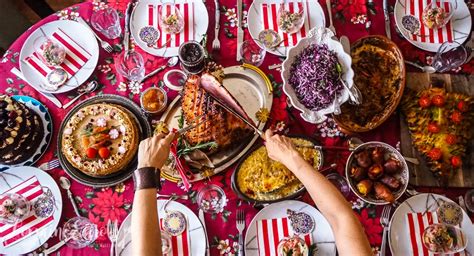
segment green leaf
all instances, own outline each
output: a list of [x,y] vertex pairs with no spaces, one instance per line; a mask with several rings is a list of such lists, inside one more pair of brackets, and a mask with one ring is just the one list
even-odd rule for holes
[[115,78],[116,77],[114,73],[108,73],[106,76],[107,81],[108,80],[111,80]]
[[94,242],[93,244],[93,248],[98,251],[100,250],[100,245],[98,243]]
[[103,60],[108,64],[110,64],[114,63],[114,61],[113,57],[108,57]]
[[89,209],[93,209],[95,206],[96,205],[92,203],[89,205]]
[[12,63],[17,63],[16,59],[13,57],[11,57],[10,60]]
[[113,47],[115,52],[121,52],[123,50],[123,46],[120,44],[114,44]]
[[25,86],[25,84],[21,83],[17,86],[21,89],[23,89]]
[[84,208],[80,208],[79,210],[83,216],[87,215],[89,211],[88,210]]
[[94,197],[94,192],[90,191],[88,191],[85,195],[86,198],[91,199]]
[[124,204],[123,207],[123,209],[127,210],[131,209],[131,204]]
[[117,84],[117,80],[114,76],[114,78],[110,80],[111,85],[116,85]]
[[15,81],[11,78],[6,78],[7,85],[8,84],[13,84],[14,82]]
[[81,197],[77,196],[74,197],[74,198],[77,203],[81,204],[83,201]]
[[162,88],[162,86],[163,88],[165,84],[164,83],[161,79],[158,83],[158,87]]
[[133,100],[134,96],[134,94],[130,92],[128,97]]
[[212,213],[211,215],[211,219],[214,220],[216,219],[217,215],[216,213]]

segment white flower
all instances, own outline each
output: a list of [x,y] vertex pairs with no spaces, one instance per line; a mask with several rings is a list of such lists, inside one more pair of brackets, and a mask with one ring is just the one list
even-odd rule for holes
[[366,205],[366,203],[360,199],[359,198],[354,202],[352,202],[352,209],[355,209],[359,210],[365,207]]
[[142,88],[142,84],[138,82],[130,82],[129,85],[129,90],[132,92],[130,93],[137,95],[135,94],[140,94]]
[[71,128],[68,128],[64,130],[64,134],[69,135],[73,133],[71,132],[73,132]]
[[125,147],[121,146],[118,148],[118,152],[122,154],[126,153],[126,151]]
[[229,24],[231,27],[235,27],[238,22],[238,20],[235,8],[228,8],[225,14],[226,15],[229,22]]
[[119,129],[122,134],[125,134],[126,130],[126,127],[122,125],[120,125]]
[[123,82],[120,82],[117,88],[117,91],[124,92],[127,90],[127,84]]
[[107,123],[106,119],[102,117],[103,118],[98,118],[96,122],[96,125],[99,127],[104,127],[108,124]]
[[117,139],[119,137],[119,133],[116,129],[112,129],[109,131],[109,135],[111,139]]
[[70,19],[69,17],[70,20],[75,20],[73,21],[77,20],[78,16],[79,18],[79,13],[74,11],[71,11],[69,15],[70,15]]
[[57,17],[58,16],[60,20],[67,20],[69,17],[69,13],[68,15],[69,10],[65,9],[57,13]]

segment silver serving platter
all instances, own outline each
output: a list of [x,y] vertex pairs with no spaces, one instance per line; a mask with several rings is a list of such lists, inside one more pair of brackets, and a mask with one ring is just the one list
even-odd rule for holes
[[[273,99],[273,95],[268,89],[264,80],[259,74],[252,70],[244,68],[240,66],[232,66],[224,69],[225,77],[223,83],[225,87],[237,100],[242,106],[246,112],[254,121],[258,126],[259,129],[264,129],[265,123],[260,122],[256,119],[255,114],[260,108],[265,108],[271,110]],[[223,171],[239,160],[252,146],[258,138],[258,134],[250,139],[232,148],[212,154],[209,158],[216,168],[195,172],[189,180],[191,182],[199,181]],[[177,96],[172,102],[160,120],[167,124],[169,130],[178,129],[178,120],[181,114],[181,96]],[[181,180],[179,173],[176,169],[166,166],[162,168],[162,176],[171,181],[177,182]]]

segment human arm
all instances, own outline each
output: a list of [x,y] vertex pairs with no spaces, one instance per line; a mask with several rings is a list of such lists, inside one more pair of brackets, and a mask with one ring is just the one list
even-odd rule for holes
[[[131,234],[133,234],[132,243],[132,254],[143,256],[154,255],[162,256],[161,239],[161,233],[159,227],[159,222],[156,197],[156,188],[147,188],[145,189],[137,189],[134,196],[132,212]],[[164,164],[169,155],[170,145],[176,136],[173,132],[167,135],[162,134],[143,140],[140,144],[138,152],[138,165],[137,169],[148,167],[161,168]]]
[[284,164],[304,185],[318,208],[327,219],[332,229],[334,234],[339,255],[372,255],[371,248],[362,226],[352,210],[350,205],[336,187],[304,160],[295,148],[290,139],[286,137],[278,135],[274,135],[269,129],[265,132],[266,146],[269,157]]

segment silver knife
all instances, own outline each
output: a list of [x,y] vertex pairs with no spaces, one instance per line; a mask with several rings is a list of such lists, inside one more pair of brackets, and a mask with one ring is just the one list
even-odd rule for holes
[[130,17],[133,7],[133,1],[127,5],[127,8],[125,12],[125,16],[124,33],[124,37],[123,41],[124,49],[128,52],[130,48],[129,49],[130,39]]
[[391,39],[390,21],[390,19],[388,7],[388,0],[383,0],[383,8],[385,23],[385,31],[388,38]]
[[[30,85],[31,87],[35,89],[46,98],[59,108],[62,108],[62,104],[53,94],[45,92],[43,92]],[[24,76],[21,72],[20,70],[15,67],[14,67],[9,71],[24,81],[27,82]]]
[[236,60],[239,61],[242,59],[241,50],[241,46],[243,42],[244,32],[242,28],[243,8],[242,0],[237,0],[237,13],[238,17],[237,30],[237,49]]
[[208,237],[207,232],[205,221],[205,218],[204,213],[202,209],[199,209],[198,215],[203,227],[205,235],[206,243],[206,256],[210,256],[210,250],[209,241]]

